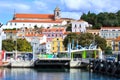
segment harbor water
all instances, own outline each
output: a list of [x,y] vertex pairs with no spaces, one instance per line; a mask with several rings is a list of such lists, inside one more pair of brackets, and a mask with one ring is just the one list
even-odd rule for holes
[[0,68],[0,80],[120,80],[119,78],[117,78],[109,76],[96,73],[93,73],[83,69],[41,69],[25,68]]

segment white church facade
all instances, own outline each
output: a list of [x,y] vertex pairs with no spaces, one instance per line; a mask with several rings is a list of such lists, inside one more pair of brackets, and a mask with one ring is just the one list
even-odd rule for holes
[[27,14],[19,13],[15,13],[13,19],[7,22],[7,24],[2,26],[3,29],[9,28],[10,29],[17,28],[21,28],[25,27],[30,28],[34,28],[34,26],[48,28],[46,27],[56,26],[63,25],[67,24],[67,22],[61,18],[61,11],[57,6],[54,11],[54,14]]

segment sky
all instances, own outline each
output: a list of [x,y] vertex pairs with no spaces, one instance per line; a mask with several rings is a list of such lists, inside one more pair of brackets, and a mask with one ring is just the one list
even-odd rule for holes
[[80,17],[83,13],[87,13],[89,11],[93,13],[96,13],[97,14],[101,12],[118,12],[116,11],[120,10],[120,0],[0,0],[0,21],[2,24],[6,24],[7,22],[13,18],[14,13],[26,13],[43,14],[53,14],[53,11],[57,5],[61,10],[61,16],[65,18],[69,18],[80,19]]

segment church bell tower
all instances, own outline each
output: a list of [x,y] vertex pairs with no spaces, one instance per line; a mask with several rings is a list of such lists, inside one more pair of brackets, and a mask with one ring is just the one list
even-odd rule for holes
[[59,20],[61,18],[60,14],[60,10],[61,11],[59,7],[56,7],[54,11],[54,18],[55,20]]

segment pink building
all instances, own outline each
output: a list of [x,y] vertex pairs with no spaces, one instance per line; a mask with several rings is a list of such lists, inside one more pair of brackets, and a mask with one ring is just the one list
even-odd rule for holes
[[52,27],[54,28],[50,28],[44,29],[46,28],[42,29],[42,34],[47,36],[47,41],[52,41],[52,39],[57,38],[65,38],[63,37],[64,35],[64,34],[66,31],[64,27]]

